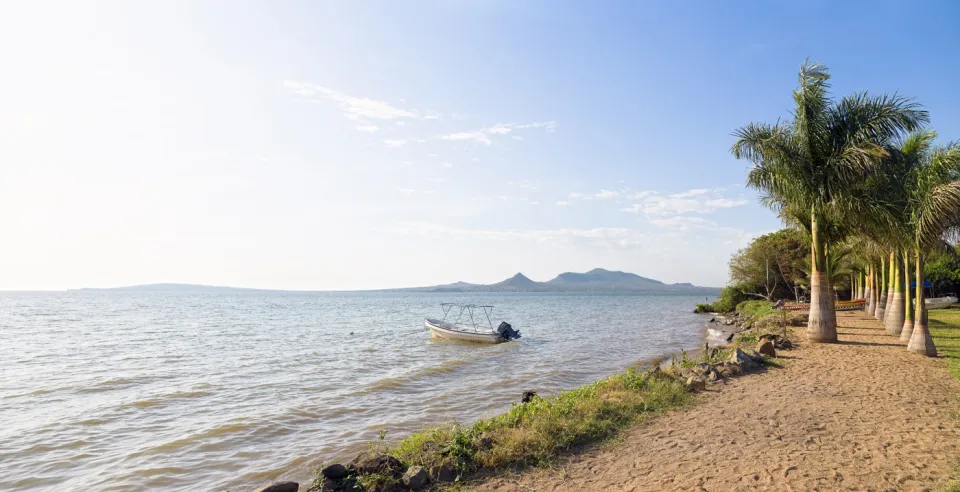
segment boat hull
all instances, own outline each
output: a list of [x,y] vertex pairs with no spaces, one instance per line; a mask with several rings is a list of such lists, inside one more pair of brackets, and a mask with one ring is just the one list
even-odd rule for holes
[[957,303],[959,299],[951,296],[949,297],[929,298],[925,299],[925,305],[928,310],[939,309],[943,309]]
[[425,319],[424,324],[433,337],[477,343],[495,344],[508,341],[495,332],[477,332],[460,330],[453,324],[431,319]]

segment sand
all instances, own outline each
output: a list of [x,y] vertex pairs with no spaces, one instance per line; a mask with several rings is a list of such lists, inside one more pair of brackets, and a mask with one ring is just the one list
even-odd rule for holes
[[881,323],[861,312],[838,313],[840,344],[802,344],[798,349],[781,352],[784,368],[775,368],[710,387],[696,406],[656,417],[625,432],[620,441],[559,460],[555,467],[499,476],[474,486],[475,490],[515,491],[686,490],[921,490],[946,484],[960,456],[960,424],[956,416],[960,384],[946,372],[944,360],[908,353],[895,337],[887,336]]

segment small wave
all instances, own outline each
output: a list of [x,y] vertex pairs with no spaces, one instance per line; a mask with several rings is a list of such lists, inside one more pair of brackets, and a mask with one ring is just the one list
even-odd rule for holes
[[425,377],[435,376],[450,373],[456,371],[459,367],[472,362],[468,359],[453,359],[442,362],[440,365],[420,368],[402,376],[385,378],[375,381],[356,394],[367,394],[380,391],[385,391],[395,389],[409,383]]
[[152,398],[136,401],[129,404],[129,406],[140,408],[147,408],[166,404],[172,401],[181,399],[198,398],[212,395],[212,393],[205,391],[178,391],[176,392],[167,394]]
[[122,377],[113,378],[97,383],[90,387],[80,388],[76,391],[83,393],[91,393],[104,392],[141,383],[146,381],[146,379],[134,379]]
[[187,437],[137,451],[128,455],[129,458],[134,458],[151,455],[157,453],[165,453],[178,450],[201,443],[209,439],[220,438],[224,436],[249,431],[256,426],[249,423],[234,423],[224,424],[193,434]]

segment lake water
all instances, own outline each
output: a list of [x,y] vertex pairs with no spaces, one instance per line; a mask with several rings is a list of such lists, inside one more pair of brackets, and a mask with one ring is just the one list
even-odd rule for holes
[[[209,294],[68,292],[64,293],[0,293],[0,490],[245,490],[278,478],[306,480],[319,462],[350,458],[385,430],[390,440],[438,422],[468,422],[501,412],[529,389],[545,395],[598,379],[646,358],[703,345],[705,318],[690,313],[703,296],[639,295],[362,293],[352,294]],[[524,334],[521,341],[488,346],[430,339],[422,318],[442,315],[439,302],[470,302],[496,305],[494,326],[505,318]]]

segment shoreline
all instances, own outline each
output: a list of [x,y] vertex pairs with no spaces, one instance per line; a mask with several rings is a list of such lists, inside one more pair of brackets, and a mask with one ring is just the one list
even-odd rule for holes
[[[627,365],[624,370],[570,389],[560,389],[553,393],[542,394],[542,398],[549,399],[609,380],[623,375],[625,371],[629,372],[637,370],[659,370],[672,371],[671,367],[676,363],[676,370],[680,370],[680,361],[700,360],[705,349],[715,349],[729,344],[724,338],[736,332],[736,327],[726,327],[714,323],[710,316],[700,316],[702,322],[696,324],[700,334],[697,343],[687,348],[680,348],[639,359]],[[463,422],[439,422],[425,425],[421,431],[414,431],[407,435],[383,441],[371,441],[363,445],[349,446],[333,455],[345,460],[347,456],[355,456],[361,448],[379,448],[394,449],[414,436],[433,429],[445,427],[462,427]],[[321,465],[329,465],[331,461],[318,458],[301,458],[297,467],[302,473],[280,475],[277,480],[298,480],[301,485],[301,490],[307,490],[304,486],[311,483],[317,476]],[[481,417],[478,422],[498,419],[511,411],[524,395],[517,395],[516,401],[504,410],[485,417]],[[676,375],[672,377],[682,385],[688,376]],[[607,437],[595,442],[587,443],[589,445],[605,442]],[[712,332],[719,332],[722,336],[717,336]],[[347,461],[336,461],[345,465]],[[684,392],[691,390],[685,387]]]

